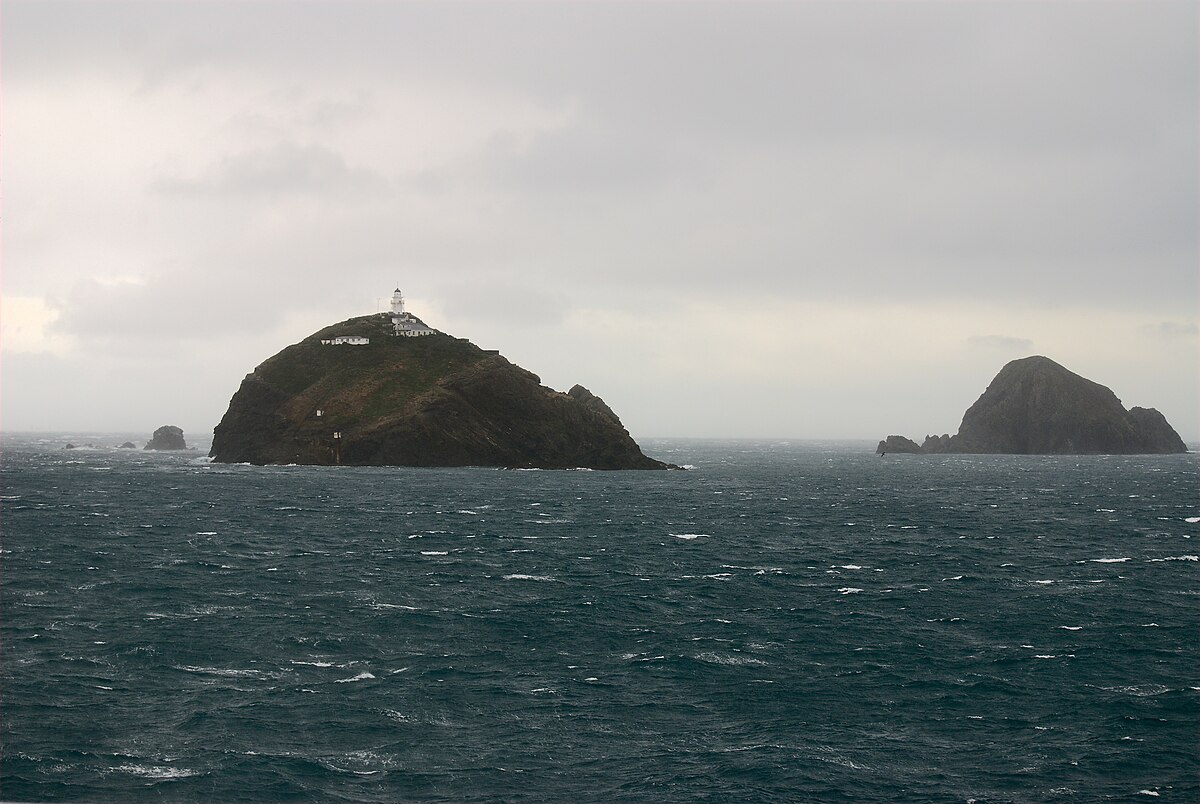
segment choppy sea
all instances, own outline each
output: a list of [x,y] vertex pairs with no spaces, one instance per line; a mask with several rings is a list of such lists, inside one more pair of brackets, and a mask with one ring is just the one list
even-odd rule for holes
[[344,801],[758,801],[991,802],[1200,801],[1200,461],[1197,454],[1135,457],[875,456],[867,442],[646,441],[646,454],[692,468],[681,472],[514,471],[479,469],[260,467],[212,464],[202,454],[113,449],[125,436],[91,436],[98,447],[64,450],[65,436],[10,436],[0,454],[0,798],[6,801]]

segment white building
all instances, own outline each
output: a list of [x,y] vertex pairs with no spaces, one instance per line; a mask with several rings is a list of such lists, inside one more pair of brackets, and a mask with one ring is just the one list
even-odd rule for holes
[[394,292],[391,301],[391,319],[393,326],[393,335],[404,337],[417,337],[435,334],[435,330],[430,328],[412,314],[405,311],[403,296],[401,290],[397,288]]
[[349,336],[340,336],[330,339],[322,339],[320,344],[327,345],[365,345],[369,344],[369,338],[364,336],[353,335]]

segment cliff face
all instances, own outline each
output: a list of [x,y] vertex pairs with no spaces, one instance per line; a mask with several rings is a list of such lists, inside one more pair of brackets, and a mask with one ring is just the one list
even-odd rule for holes
[[[275,355],[246,377],[213,435],[212,458],[220,462],[432,466],[492,466],[542,468],[661,469],[667,466],[644,455],[607,404],[578,385],[565,395],[542,386],[537,376],[468,342],[440,334],[416,338],[393,337],[387,316],[370,316],[350,320],[325,329]],[[361,335],[371,338],[367,345],[327,345],[320,342],[342,335]]]
[[1128,412],[1110,389],[1075,374],[1046,357],[1036,356],[1010,362],[999,372],[979,399],[965,413],[957,435],[927,438],[920,452],[1035,454],[1135,454],[1187,452],[1186,445],[1162,415],[1154,409],[1134,408]]

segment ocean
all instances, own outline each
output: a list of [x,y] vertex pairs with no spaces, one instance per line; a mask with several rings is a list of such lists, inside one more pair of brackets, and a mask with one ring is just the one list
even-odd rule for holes
[[0,458],[0,798],[6,801],[172,802],[619,801],[976,802],[1200,801],[1200,459],[1196,456],[875,456],[870,442],[644,440],[646,454],[691,468],[673,473],[219,465],[196,453],[154,453],[110,448],[127,435],[71,436],[100,446],[65,451],[66,436],[4,436]]

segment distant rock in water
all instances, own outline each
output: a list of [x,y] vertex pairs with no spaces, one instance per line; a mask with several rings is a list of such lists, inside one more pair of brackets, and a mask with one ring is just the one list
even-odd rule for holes
[[187,448],[182,429],[176,426],[166,425],[155,430],[151,439],[145,446],[143,450],[186,450]]
[[890,452],[895,453],[918,453],[922,452],[922,447],[913,441],[905,437],[897,435],[890,435],[884,440],[879,442],[876,452],[882,455]]
[[218,462],[426,466],[485,466],[527,468],[659,469],[671,467],[644,455],[609,406],[580,385],[563,394],[542,386],[538,376],[470,342],[439,333],[418,337],[397,337],[387,314],[354,318],[326,328],[279,352],[246,376],[214,433],[211,455]]
[[[928,436],[917,452],[933,453],[1074,454],[1147,454],[1188,452],[1185,443],[1158,410],[1135,407],[1127,411],[1112,390],[1073,373],[1046,357],[1035,356],[1009,362],[996,376],[978,400],[966,412],[956,436]],[[880,442],[879,453],[888,442]]]
[[127,441],[119,445],[118,449],[135,449],[136,445],[131,441]]

